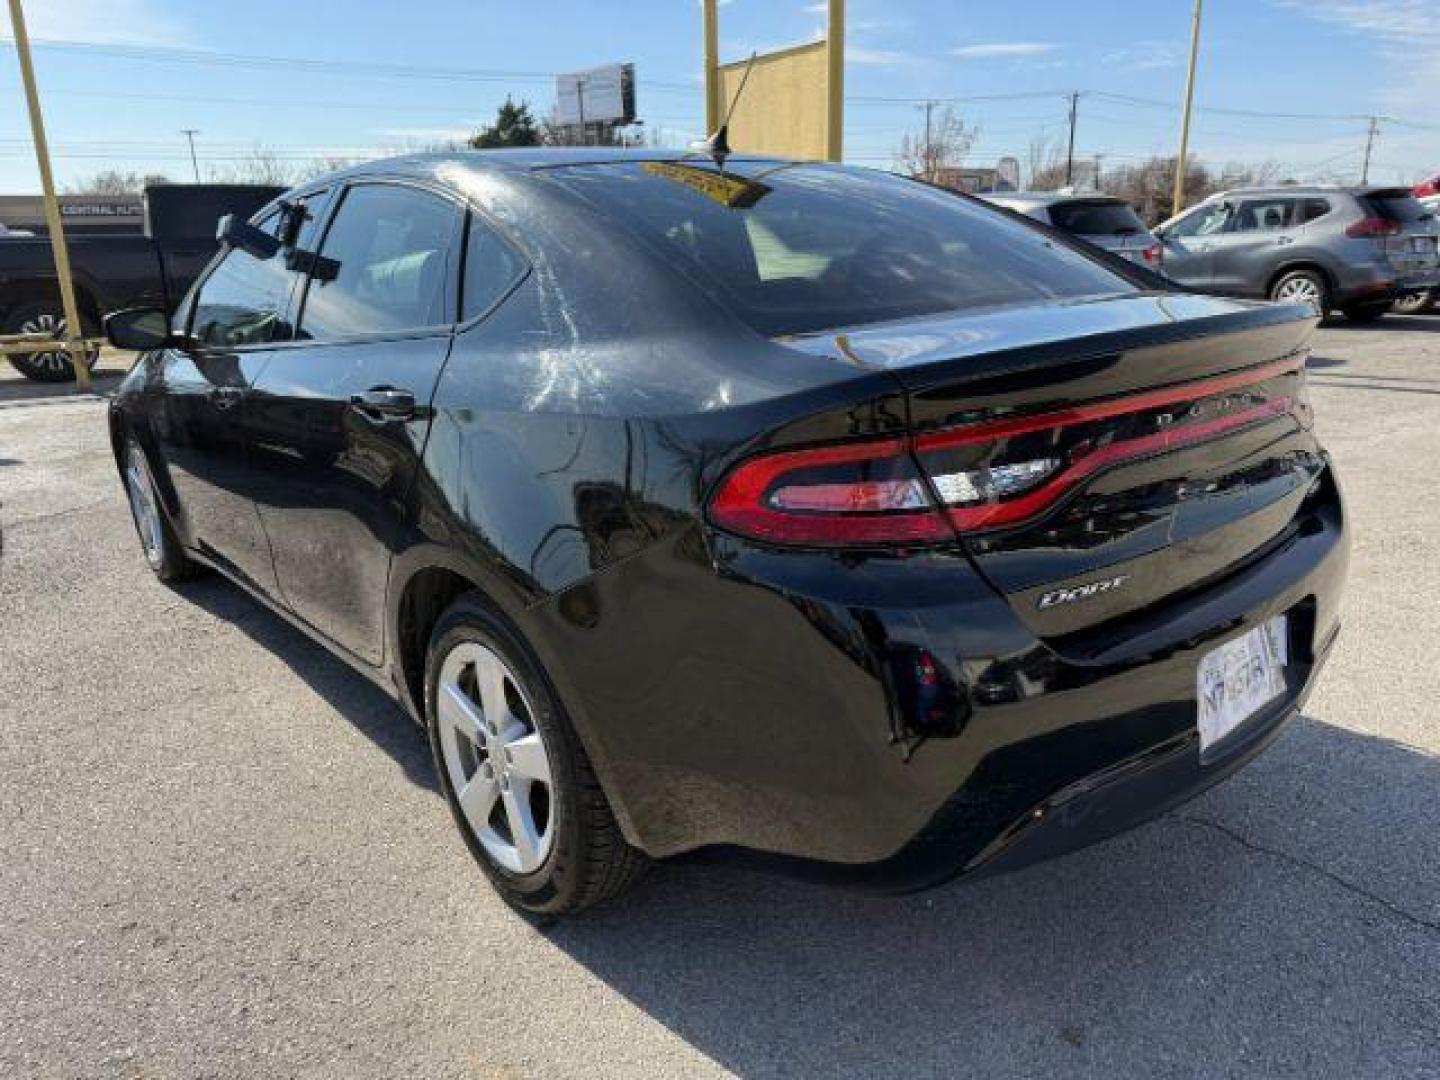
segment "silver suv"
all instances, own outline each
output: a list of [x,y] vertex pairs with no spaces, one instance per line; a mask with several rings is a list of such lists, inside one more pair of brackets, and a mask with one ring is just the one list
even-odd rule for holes
[[1130,204],[1121,199],[1097,193],[1068,194],[1033,192],[983,194],[981,198],[1060,229],[1096,246],[1154,270],[1159,268],[1161,249],[1159,242]]
[[1163,247],[1161,271],[1176,281],[1202,291],[1248,297],[1310,302],[1324,314],[1337,308],[1353,319],[1367,322],[1385,315],[1397,299],[1440,287],[1440,227],[1407,188],[1286,186],[1222,191],[1157,228]]

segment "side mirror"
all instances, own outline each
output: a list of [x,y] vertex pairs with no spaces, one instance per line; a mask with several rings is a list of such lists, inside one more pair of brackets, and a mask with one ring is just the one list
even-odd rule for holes
[[164,348],[173,342],[167,317],[162,310],[149,308],[131,308],[111,313],[104,318],[103,323],[106,339],[118,349],[141,352],[153,351]]
[[280,250],[281,244],[280,240],[230,213],[220,218],[215,238],[222,243],[241,250],[260,260],[267,260],[272,257]]

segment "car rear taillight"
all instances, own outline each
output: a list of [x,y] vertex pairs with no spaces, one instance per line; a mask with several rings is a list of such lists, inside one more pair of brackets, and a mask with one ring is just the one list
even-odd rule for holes
[[1367,217],[1349,226],[1345,231],[1347,236],[1354,238],[1382,238],[1400,235],[1402,227],[1399,222],[1385,218],[1375,217]]
[[[1091,476],[1122,463],[1171,451],[1288,414],[1308,424],[1308,408],[1303,399],[1303,360],[1290,359],[1185,384],[1028,415],[1019,415],[902,436],[764,453],[740,462],[720,483],[709,503],[709,520],[722,529],[760,541],[826,547],[918,546],[951,540],[959,533],[1017,525],[1049,510]],[[1269,383],[1290,376],[1300,376],[1282,392]]]
[[1143,259],[1146,265],[1150,267],[1158,267],[1162,264],[1163,250],[1162,245],[1156,243],[1145,248],[1142,253]]

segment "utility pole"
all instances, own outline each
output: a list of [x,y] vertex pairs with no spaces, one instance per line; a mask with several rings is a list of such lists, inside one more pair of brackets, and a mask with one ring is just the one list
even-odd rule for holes
[[839,163],[843,158],[845,15],[845,0],[828,0],[827,11],[826,49],[827,55],[827,95],[826,160]]
[[1075,142],[1079,93],[1074,91],[1069,97],[1070,104],[1069,115],[1069,135],[1066,168],[1066,186],[1073,185]]
[[1094,176],[1093,185],[1096,191],[1101,190],[1101,183],[1103,154],[1094,154]]
[[194,136],[200,133],[198,129],[182,129],[182,133],[187,137],[194,176],[195,183],[199,184],[201,181],[195,147]]
[[1178,215],[1184,208],[1185,198],[1184,194],[1189,140],[1201,26],[1203,0],[1194,0],[1191,41],[1187,74],[1179,152],[1177,159],[1172,204],[1172,214]]
[[722,120],[723,112],[720,100],[720,89],[718,65],[718,0],[703,0],[703,36],[705,103],[705,137],[715,134]]
[[1379,132],[1379,117],[1371,116],[1370,118],[1362,170],[1361,184],[1368,184],[1369,174],[1374,144]]
[[924,148],[925,178],[927,182],[934,183],[935,179],[935,162],[932,139],[932,113],[936,102],[927,100],[923,106],[925,117],[925,135]]
[[584,103],[584,90],[585,80],[582,76],[576,79],[579,126],[580,136],[579,145],[588,145],[587,139]]
[[45,217],[55,266],[62,311],[65,321],[64,339],[72,362],[78,390],[86,393],[90,388],[90,373],[74,291],[67,245],[52,173],[47,139],[43,121],[27,31],[20,0],[9,0],[13,39],[17,51],[42,189]]

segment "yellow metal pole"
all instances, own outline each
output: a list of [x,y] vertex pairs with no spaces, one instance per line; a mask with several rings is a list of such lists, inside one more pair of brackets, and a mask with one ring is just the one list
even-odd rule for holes
[[76,304],[67,246],[54,185],[47,142],[30,51],[29,41],[20,0],[8,0],[15,43],[26,97],[33,140],[41,181],[45,215],[55,265],[65,324],[65,340],[75,373],[78,390],[84,392],[90,389],[90,374],[83,345],[83,333]]
[[1194,0],[1191,41],[1181,132],[1172,203],[1172,215],[1178,215],[1184,208],[1184,189],[1200,35],[1203,0]]
[[720,90],[718,60],[718,0],[704,0],[703,4],[705,131],[707,137],[715,133],[721,123]]
[[842,160],[843,149],[844,93],[844,59],[845,47],[844,0],[828,0],[828,20],[827,43],[828,62],[826,155],[828,160],[838,162]]

